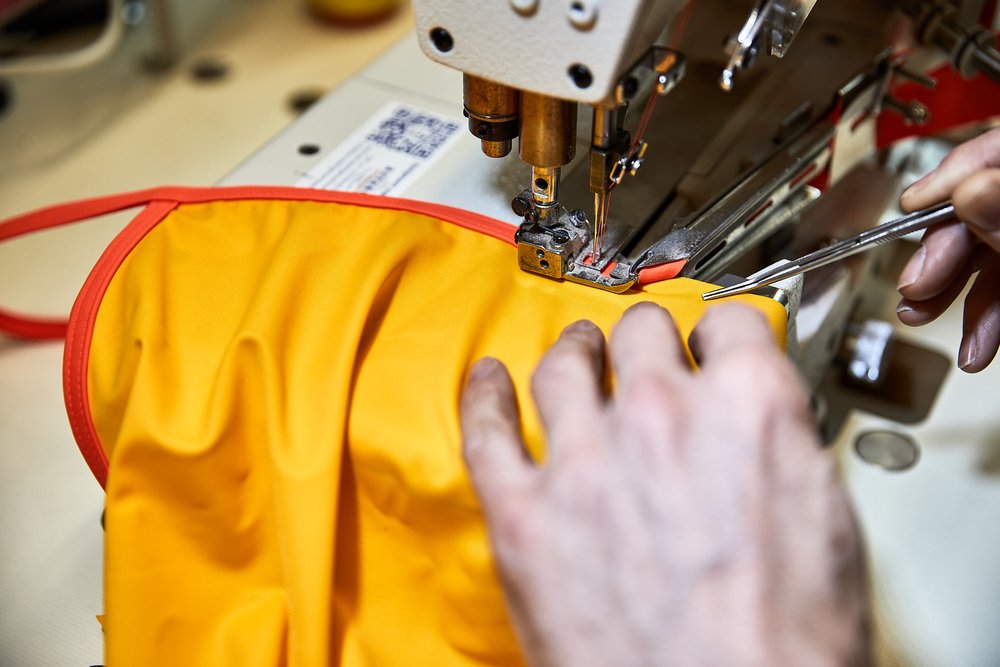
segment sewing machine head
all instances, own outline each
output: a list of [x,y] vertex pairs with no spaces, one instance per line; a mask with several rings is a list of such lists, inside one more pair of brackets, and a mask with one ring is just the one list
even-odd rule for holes
[[[681,34],[692,6],[685,0],[630,0],[609,5],[598,0],[574,0],[562,3],[521,0],[478,6],[473,12],[464,3],[417,0],[414,4],[419,39],[425,54],[464,73],[464,103],[470,132],[481,140],[483,153],[494,158],[508,155],[517,137],[519,156],[531,169],[529,188],[513,197],[513,210],[525,220],[518,235],[522,268],[556,278],[566,278],[617,291],[628,289],[638,278],[632,268],[612,263],[617,253],[639,228],[608,227],[611,194],[627,174],[635,174],[643,162],[647,145],[645,134],[656,100],[672,91],[685,73],[685,56],[661,45]],[[719,86],[731,90],[737,73],[750,67],[762,53],[783,57],[816,0],[762,0],[738,3],[749,15],[742,27],[735,25],[724,47],[726,64],[719,72]],[[594,203],[590,213],[563,205],[560,195],[561,169],[572,161],[576,153],[578,104],[592,108],[587,186]],[[629,107],[637,107],[639,116],[629,132],[624,124]]]
[[[679,1],[515,0],[471,6],[454,0],[414,0],[418,38],[425,53],[465,74],[465,108],[471,130],[489,156],[505,156],[518,138],[520,158],[530,166],[531,180],[512,202],[521,222],[517,234],[519,263],[526,271],[616,291],[678,275],[720,283],[730,274],[745,276],[783,258],[794,257],[873,226],[897,203],[904,160],[888,165],[881,150],[885,123],[918,127],[934,112],[912,98],[903,82],[934,86],[924,73],[948,62],[965,77],[981,71],[1000,83],[1000,57],[991,32],[976,25],[993,20],[987,0],[717,0]],[[882,249],[808,276],[787,307],[799,353],[792,352],[809,386],[817,387],[879,296],[888,288],[877,269],[891,260]],[[590,155],[574,158],[578,106],[582,141]]]

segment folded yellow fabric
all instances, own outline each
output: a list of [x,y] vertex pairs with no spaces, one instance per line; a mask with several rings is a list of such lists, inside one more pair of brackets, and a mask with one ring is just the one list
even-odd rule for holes
[[[107,456],[106,635],[108,665],[261,666],[515,665],[521,662],[495,576],[483,522],[461,459],[457,404],[467,371],[476,360],[490,354],[508,365],[519,391],[526,438],[536,453],[544,448],[539,422],[529,399],[529,374],[565,325],[586,317],[608,332],[627,306],[648,299],[669,308],[685,338],[707,306],[699,297],[706,285],[678,278],[620,296],[520,272],[509,226],[443,207],[332,193],[293,195],[291,190],[259,190],[225,200],[150,206],[81,296],[68,348],[68,402],[75,368],[82,374],[74,423],[99,478]],[[786,314],[774,300],[740,297],[765,313],[783,344]]]

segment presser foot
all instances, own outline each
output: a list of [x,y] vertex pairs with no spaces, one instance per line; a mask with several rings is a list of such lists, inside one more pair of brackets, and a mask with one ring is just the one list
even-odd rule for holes
[[638,278],[625,266],[613,260],[628,236],[627,229],[616,228],[605,234],[602,243],[600,258],[596,260],[593,245],[592,225],[583,210],[567,211],[560,203],[548,207],[543,217],[530,205],[530,192],[515,197],[514,211],[526,218],[514,235],[517,243],[519,267],[523,270],[557,280],[566,280],[617,293],[626,292],[636,284]]

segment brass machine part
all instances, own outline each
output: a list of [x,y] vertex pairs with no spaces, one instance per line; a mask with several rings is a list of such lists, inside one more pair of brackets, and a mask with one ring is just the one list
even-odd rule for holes
[[532,167],[532,184],[531,188],[536,209],[540,218],[545,218],[547,214],[558,202],[559,169],[571,161],[575,155],[577,103],[523,91],[520,98],[520,130],[519,151],[521,159]]
[[520,98],[520,134],[519,151],[521,159],[532,166],[541,167],[560,167],[570,162],[575,154],[576,128],[576,103],[528,92],[522,92]]
[[518,116],[519,108],[519,93],[517,89],[467,74],[465,74],[463,83],[465,114],[469,120],[469,131],[481,140],[482,152],[489,157],[500,158],[509,154],[512,148],[512,140],[518,136],[519,128]]

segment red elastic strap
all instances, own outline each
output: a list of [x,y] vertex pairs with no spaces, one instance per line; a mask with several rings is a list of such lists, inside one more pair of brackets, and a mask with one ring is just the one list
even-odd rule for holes
[[[79,222],[116,212],[147,205],[155,201],[179,203],[208,203],[214,201],[265,199],[328,202],[407,211],[436,217],[513,244],[514,227],[497,220],[444,205],[372,195],[279,186],[196,187],[168,186],[87,199],[44,208],[0,222],[0,242],[27,234]],[[0,310],[0,331],[15,337],[38,340],[64,337],[68,322],[64,319],[38,318]]]
[[33,318],[0,310],[0,331],[13,337],[31,340],[45,340],[60,339],[64,337],[67,329],[67,320],[57,318]]
[[271,200],[328,202],[382,209],[400,210],[429,216],[514,244],[514,225],[443,205],[371,195],[275,186],[204,187],[166,187],[86,200],[47,208],[0,223],[0,241],[17,236],[144,205],[149,205],[115,237],[89,275],[74,305],[68,330],[65,322],[33,319],[0,313],[0,330],[29,338],[54,337],[66,332],[63,373],[64,397],[71,427],[84,459],[101,485],[106,486],[109,465],[92,417],[87,382],[91,338],[100,305],[108,286],[122,263],[144,236],[181,203],[190,204],[240,200]]
[[[95,198],[44,208],[0,222],[0,242],[31,233],[79,222],[107,214],[147,204],[156,190],[147,190],[127,194]],[[59,339],[65,336],[68,324],[66,318],[40,318],[0,310],[0,331],[14,337],[33,340]]]

